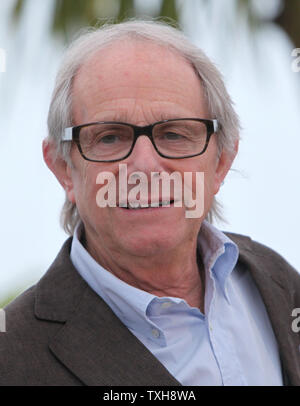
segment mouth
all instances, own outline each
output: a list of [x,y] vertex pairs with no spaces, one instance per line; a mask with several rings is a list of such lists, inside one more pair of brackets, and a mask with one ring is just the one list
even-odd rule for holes
[[165,200],[153,203],[148,203],[132,202],[127,205],[128,204],[121,204],[117,207],[122,208],[128,210],[137,210],[144,209],[142,210],[150,209],[154,209],[170,207],[174,205],[174,200],[172,199],[170,200]]

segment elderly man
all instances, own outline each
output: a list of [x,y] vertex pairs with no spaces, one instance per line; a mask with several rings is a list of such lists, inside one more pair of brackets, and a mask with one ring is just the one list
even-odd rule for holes
[[[43,144],[44,160],[67,193],[62,215],[63,225],[71,236],[65,243],[53,264],[41,280],[6,307],[7,332],[1,334],[0,384],[8,385],[300,385],[299,334],[292,327],[292,312],[300,306],[300,276],[278,254],[244,236],[223,233],[208,222],[216,212],[215,197],[238,151],[239,123],[219,73],[204,54],[175,29],[158,22],[131,21],[113,26],[109,25],[79,37],[68,50],[58,74],[49,113],[49,135]],[[162,187],[164,175],[175,175],[167,188]]]

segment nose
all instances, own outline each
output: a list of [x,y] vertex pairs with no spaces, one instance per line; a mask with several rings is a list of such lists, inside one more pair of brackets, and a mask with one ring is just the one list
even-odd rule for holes
[[159,171],[163,170],[163,163],[164,159],[158,154],[149,138],[142,135],[137,140],[130,156],[123,162],[130,166],[131,171],[142,171],[150,174],[150,172]]

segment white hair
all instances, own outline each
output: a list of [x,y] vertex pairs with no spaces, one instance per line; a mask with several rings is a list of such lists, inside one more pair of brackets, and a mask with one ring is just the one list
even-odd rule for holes
[[[98,28],[91,28],[80,34],[76,40],[68,47],[57,75],[48,115],[48,124],[49,138],[54,140],[57,148],[56,153],[69,163],[70,143],[61,141],[66,127],[72,126],[72,88],[73,80],[81,66],[98,51],[124,38],[139,39],[152,42],[165,47],[178,53],[191,63],[200,79],[205,93],[208,110],[212,118],[217,118],[220,126],[217,136],[218,151],[225,149],[230,153],[234,154],[235,143],[239,136],[239,119],[233,107],[233,103],[225,87],[221,74],[215,66],[208,58],[203,51],[191,43],[181,31],[161,21],[149,20],[136,20],[136,19],[117,24],[106,24]],[[76,205],[70,202],[67,196],[61,213],[61,223],[64,229],[68,234],[72,235],[75,227],[80,218]],[[219,218],[222,217],[215,197],[207,217],[210,222],[214,217]]]

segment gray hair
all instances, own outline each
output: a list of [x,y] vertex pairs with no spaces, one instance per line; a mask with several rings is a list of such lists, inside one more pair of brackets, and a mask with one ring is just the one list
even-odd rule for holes
[[[233,107],[233,103],[225,87],[221,74],[200,48],[192,44],[181,31],[161,21],[130,20],[119,24],[106,24],[98,28],[92,28],[80,33],[79,37],[70,45],[66,52],[57,75],[48,115],[48,124],[49,138],[55,141],[56,148],[56,154],[62,157],[70,165],[70,143],[62,141],[64,129],[72,125],[72,88],[73,80],[79,69],[87,59],[101,49],[124,38],[139,39],[150,41],[179,53],[193,66],[201,81],[206,96],[208,109],[212,117],[218,119],[220,126],[217,139],[219,153],[224,149],[233,154],[236,141],[239,137],[239,119]],[[61,225],[68,234],[72,235],[76,225],[81,219],[75,205],[68,200],[67,195],[61,214]],[[207,218],[210,222],[214,217],[223,219],[215,197]]]

